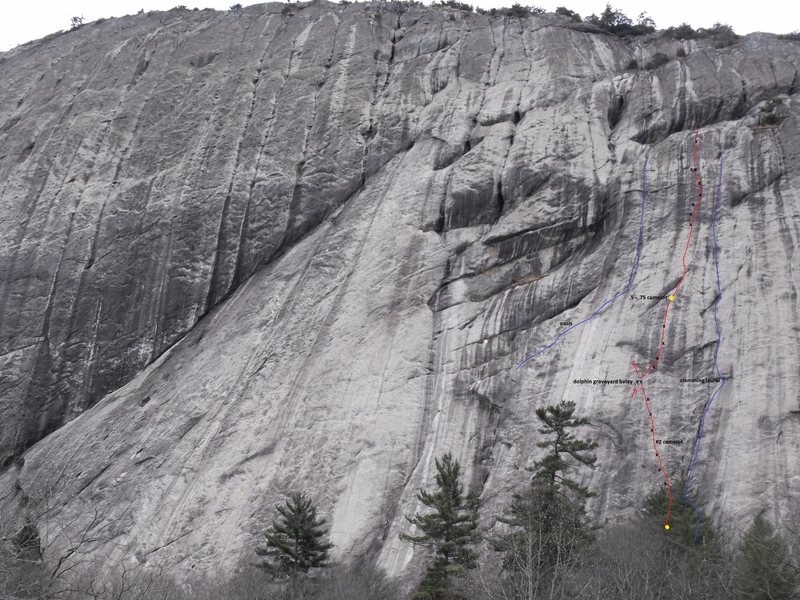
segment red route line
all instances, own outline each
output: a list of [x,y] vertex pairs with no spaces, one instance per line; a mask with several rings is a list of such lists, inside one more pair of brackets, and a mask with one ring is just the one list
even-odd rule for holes
[[[703,197],[702,187],[697,170],[697,150],[699,142],[699,131],[696,129],[693,158],[693,164],[696,182],[699,192],[699,197],[697,202],[695,203],[690,224],[688,237],[682,258],[683,273],[676,287],[672,293],[673,299],[677,296],[687,274],[687,266],[685,261],[690,245],[692,237],[695,220]],[[643,378],[652,370],[656,368],[661,358],[665,341],[665,330],[670,307],[673,301],[668,299],[663,319],[659,350],[655,360],[644,371],[641,377]]]
[[[663,465],[663,462],[656,443],[654,419],[652,413],[647,396],[645,391],[643,382],[639,376],[639,370],[634,360],[632,365],[639,379],[639,383],[648,413],[651,425],[651,435],[654,449],[659,463],[659,467],[664,477],[667,488],[668,501],[667,514],[665,523],[665,527],[669,526],[669,521],[671,513],[672,502],[671,485],[668,475]],[[632,395],[635,394],[637,388],[634,388]]]
[[[668,299],[664,315],[658,353],[655,359],[641,374],[635,362],[632,362],[642,393],[649,416],[651,425],[651,433],[653,444],[658,460],[660,469],[664,477],[667,488],[668,504],[665,528],[668,528],[672,502],[671,485],[656,443],[654,419],[644,387],[643,380],[649,373],[657,367],[662,355],[665,343],[665,330],[670,307],[682,286],[687,274],[686,258],[692,238],[693,230],[696,218],[703,195],[702,185],[697,169],[697,151],[699,143],[699,130],[696,129],[693,154],[693,169],[695,176],[695,181],[698,188],[698,200],[694,205],[686,245],[681,260],[683,268],[683,273],[674,290]],[[631,393],[631,399],[635,394],[638,388],[636,386]]]

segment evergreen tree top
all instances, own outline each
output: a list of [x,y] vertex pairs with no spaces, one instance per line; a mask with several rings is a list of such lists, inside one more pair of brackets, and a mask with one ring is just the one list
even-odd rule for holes
[[775,528],[763,515],[758,514],[742,539],[740,549],[739,587],[745,597],[761,600],[792,600],[797,598],[800,593],[800,565],[793,563],[786,544],[777,533]]
[[536,443],[539,448],[549,448],[550,452],[542,459],[534,463],[533,467],[527,469],[536,472],[534,478],[545,482],[549,485],[551,494],[558,492],[564,494],[563,486],[579,497],[587,498],[593,495],[589,490],[564,474],[570,467],[565,457],[571,457],[580,464],[593,468],[597,458],[591,451],[599,446],[595,441],[579,439],[569,430],[591,424],[587,419],[574,416],[576,405],[570,401],[563,401],[556,405],[537,409],[535,413],[544,426],[538,430],[542,434],[555,436],[554,438]]
[[460,465],[448,451],[440,459],[436,459],[436,491],[420,490],[417,496],[420,502],[432,511],[425,514],[416,513],[413,517],[407,517],[408,522],[420,529],[419,535],[400,534],[401,540],[435,548],[435,557],[419,587],[416,598],[439,598],[449,590],[449,576],[475,567],[477,556],[471,545],[479,541],[478,528],[477,499],[472,493],[466,496],[460,480]]
[[293,493],[283,506],[275,507],[279,517],[265,533],[267,546],[256,548],[256,554],[267,557],[262,566],[275,576],[294,575],[307,572],[313,568],[327,566],[328,551],[334,545],[323,540],[327,533],[325,518],[318,518],[315,504],[302,493]]

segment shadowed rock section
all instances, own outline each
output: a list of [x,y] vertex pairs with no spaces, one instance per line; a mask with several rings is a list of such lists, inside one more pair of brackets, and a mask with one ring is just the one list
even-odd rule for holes
[[[233,564],[250,551],[274,504],[290,489],[308,489],[331,519],[333,541],[340,556],[379,553],[381,565],[395,575],[413,568],[413,550],[397,540],[417,488],[429,481],[433,456],[452,449],[480,492],[488,527],[537,454],[535,408],[564,399],[576,401],[600,442],[598,468],[586,482],[600,492],[591,509],[602,518],[632,510],[659,483],[645,412],[625,387],[574,385],[573,379],[632,378],[630,361],[650,358],[660,335],[658,305],[624,298],[520,371],[516,364],[626,285],[638,232],[642,164],[648,157],[644,247],[631,294],[662,295],[678,274],[688,214],[696,198],[691,161],[694,128],[700,128],[699,172],[710,192],[721,152],[726,164],[718,229],[724,301],[718,311],[727,340],[719,366],[731,379],[709,415],[694,479],[716,513],[735,519],[766,505],[780,517],[800,502],[800,471],[792,462],[800,437],[795,373],[799,356],[795,249],[800,239],[796,75],[800,44],[757,33],[721,50],[702,40],[679,43],[688,53],[652,70],[627,70],[632,58],[644,65],[658,51],[675,58],[678,43],[656,35],[631,41],[578,29],[552,14],[522,20],[400,5],[259,5],[237,13],[173,11],[110,20],[0,54],[0,397],[2,514],[16,514],[24,500],[47,488],[61,501],[51,518],[76,527],[91,508],[105,514],[107,534],[95,552],[109,562],[124,556],[181,569]],[[712,195],[707,194],[690,255],[690,270],[669,325],[660,373],[648,386],[660,432],[685,443],[664,449],[665,467],[677,478],[685,471],[708,388],[678,383],[680,378],[710,376],[715,331],[709,310],[716,292],[710,237]],[[778,127],[758,128],[767,102],[781,119]]]

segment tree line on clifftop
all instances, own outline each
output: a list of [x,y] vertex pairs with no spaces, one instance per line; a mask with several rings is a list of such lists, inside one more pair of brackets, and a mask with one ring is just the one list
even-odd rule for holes
[[[555,14],[563,17],[573,24],[585,24],[607,33],[623,37],[633,37],[657,32],[655,21],[644,12],[640,13],[635,22],[622,11],[607,3],[600,15],[592,14],[584,18],[578,13],[564,6],[556,7]],[[720,48],[734,44],[739,38],[731,26],[717,22],[710,28],[694,28],[685,22],[680,25],[667,28],[663,33],[678,40],[686,40],[711,38],[715,47]],[[457,0],[433,0],[431,6],[494,16],[521,18],[545,14],[546,10],[538,6],[515,3],[508,7],[498,7],[486,9]],[[303,9],[317,1],[301,2],[288,0],[282,11],[283,16],[293,16],[295,12]],[[371,0],[371,3],[396,6],[423,6],[422,0]],[[85,25],[83,16],[72,16],[70,22],[70,30],[78,29]],[[229,6],[230,13],[244,16],[245,10],[240,2]],[[800,41],[800,31],[794,31],[777,37],[793,41]],[[191,10],[184,5],[177,5],[170,10],[182,12]],[[59,31],[43,38],[45,40],[65,33]],[[339,0],[340,5],[352,4],[352,0]],[[140,9],[136,15],[152,14]],[[107,19],[97,19],[94,24],[102,23]]]
[[[583,19],[579,13],[562,6],[556,8],[555,14],[564,17],[572,23],[583,23],[592,25],[603,31],[620,36],[640,36],[657,31],[655,21],[644,12],[640,13],[635,22],[622,11],[607,3],[600,15],[592,14]],[[718,47],[733,44],[738,38],[731,26],[717,23],[710,28],[694,29],[691,25],[684,23],[679,26],[666,29],[665,34],[681,40],[713,37]],[[535,5],[523,5],[516,3],[509,7],[485,9],[478,7],[474,9],[471,5],[457,0],[441,0],[432,4],[459,10],[494,16],[525,17],[544,14],[546,10]]]
[[[562,16],[574,23],[586,23],[612,34],[623,36],[636,36],[656,32],[656,25],[653,19],[644,12],[640,14],[635,22],[622,11],[607,4],[600,15],[592,14],[583,19],[579,13],[562,6],[556,8],[555,14]],[[485,9],[457,0],[434,0],[431,5],[468,12],[475,12],[492,16],[503,16],[521,18],[544,14],[546,10],[535,5],[523,5],[515,2],[512,6]],[[681,26],[667,28],[666,33],[678,39],[693,39],[712,36],[723,40],[727,46],[734,42],[738,37],[730,26],[717,23],[711,28],[695,29],[684,22]],[[72,16],[70,22],[70,30],[76,30],[84,25],[84,16]],[[243,15],[244,9],[240,2],[230,6],[230,12]],[[294,6],[301,10],[310,3],[287,1],[287,8]],[[398,0],[395,4],[422,5],[421,0]],[[172,7],[171,11],[190,11],[184,4]],[[350,4],[352,0],[339,0],[339,4]],[[378,0],[378,3],[392,3],[386,0]],[[137,14],[142,16],[146,12],[142,9]],[[104,18],[94,23],[104,22]],[[288,14],[288,10],[283,13]]]
[[264,533],[263,544],[254,548],[254,558],[232,575],[202,574],[177,583],[154,568],[138,570],[122,561],[118,572],[99,580],[81,545],[97,540],[101,531],[99,514],[62,556],[50,556],[31,514],[17,531],[4,538],[0,553],[0,598],[6,599],[131,600],[302,600],[544,600],[655,599],[728,600],[792,600],[800,594],[800,565],[796,553],[800,539],[796,529],[784,525],[784,531],[794,535],[794,556],[784,538],[764,516],[758,514],[735,545],[729,534],[738,527],[719,529],[707,515],[699,525],[691,503],[675,497],[667,531],[664,527],[668,499],[665,486],[648,495],[639,515],[621,523],[600,525],[592,520],[586,502],[596,494],[577,480],[580,471],[595,468],[597,442],[579,437],[578,431],[590,425],[589,420],[576,416],[573,402],[536,409],[543,456],[528,466],[528,483],[514,492],[502,515],[481,527],[479,498],[475,491],[465,491],[460,464],[449,451],[435,459],[435,483],[430,489],[420,489],[416,497],[422,510],[406,516],[409,526],[399,541],[419,548],[423,571],[415,582],[388,580],[369,555],[355,565],[332,563],[326,523],[312,499],[302,492],[292,493],[276,510],[276,518]]

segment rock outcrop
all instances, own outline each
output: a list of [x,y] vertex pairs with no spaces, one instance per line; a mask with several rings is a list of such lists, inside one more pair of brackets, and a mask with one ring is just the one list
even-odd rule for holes
[[[337,556],[374,555],[395,576],[413,568],[413,549],[397,540],[420,487],[430,482],[433,457],[450,448],[463,464],[480,497],[487,527],[538,454],[535,407],[574,399],[600,444],[598,465],[585,482],[600,493],[590,507],[600,520],[632,512],[663,480],[654,456],[647,411],[629,384],[577,382],[635,378],[630,362],[648,363],[658,351],[665,300],[681,274],[690,214],[698,198],[692,162],[697,129],[697,173],[705,189],[686,260],[689,271],[666,324],[664,355],[648,386],[658,437],[682,442],[663,446],[664,467],[676,481],[686,473],[713,384],[681,381],[714,377],[716,277],[711,217],[723,158],[716,229],[721,290],[719,368],[728,382],[706,414],[693,482],[718,522],[734,524],[764,507],[780,521],[800,506],[799,328],[795,250],[800,239],[799,42],[756,33],[720,49],[709,40],[677,41],[657,34],[628,41],[549,15],[517,20],[397,4],[266,4],[231,13],[174,10],[105,21],[0,54],[0,399],[3,515],[17,515],[30,498],[53,498],[42,532],[80,528],[100,514],[103,532],[91,549],[101,561],[162,562],[177,570],[236,564],[250,549],[287,490],[308,489],[330,517]],[[519,369],[518,364],[614,296],[614,302]],[[659,51],[670,59],[658,66],[650,62]]]

